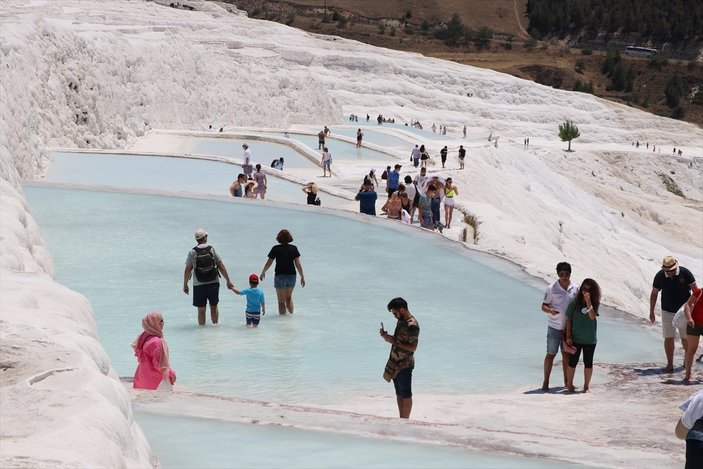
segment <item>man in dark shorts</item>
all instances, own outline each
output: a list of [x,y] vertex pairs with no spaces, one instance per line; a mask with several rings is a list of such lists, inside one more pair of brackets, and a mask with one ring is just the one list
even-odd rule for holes
[[407,302],[402,298],[398,297],[393,299],[388,303],[387,308],[397,320],[396,328],[392,336],[385,331],[383,326],[380,330],[380,335],[384,340],[392,345],[389,358],[385,367],[383,378],[388,382],[393,381],[395,387],[400,418],[409,418],[412,408],[412,374],[414,367],[414,353],[417,349],[419,334],[419,325],[417,321],[408,310]]
[[[655,308],[659,292],[662,291],[661,308],[662,330],[664,341],[664,346],[667,362],[664,372],[670,373],[674,371],[673,360],[675,348],[675,337],[677,328],[673,323],[674,316],[683,306],[690,297],[691,291],[697,288],[696,282],[692,273],[684,267],[679,265],[676,259],[671,256],[663,258],[661,270],[655,275],[650,296],[650,313],[649,318],[651,322],[655,322]],[[679,331],[683,350],[687,350],[686,331]]]
[[198,245],[189,251],[186,260],[184,273],[183,290],[185,294],[189,294],[189,288],[188,283],[193,272],[193,304],[198,310],[198,322],[202,327],[206,323],[206,306],[209,301],[211,314],[211,322],[217,325],[219,317],[218,305],[219,301],[219,279],[220,275],[224,277],[227,283],[227,288],[232,289],[234,288],[224,264],[214,248],[207,243],[208,234],[204,229],[198,229],[195,233],[195,238]]

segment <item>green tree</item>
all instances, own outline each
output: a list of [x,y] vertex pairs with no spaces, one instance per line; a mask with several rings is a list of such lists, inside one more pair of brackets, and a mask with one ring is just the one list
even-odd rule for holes
[[667,104],[670,108],[676,108],[679,104],[680,99],[684,96],[686,89],[685,85],[681,77],[678,73],[674,73],[667,82],[665,89],[665,93]]
[[459,42],[464,36],[466,28],[459,16],[455,11],[450,21],[446,24],[446,28],[444,32],[445,37],[443,38],[447,44],[454,46],[458,44]]
[[478,49],[481,50],[485,49],[490,43],[493,38],[494,34],[491,28],[487,28],[489,27],[481,26],[478,31],[475,38],[475,43]]
[[559,126],[559,136],[561,140],[568,142],[568,147],[567,151],[571,151],[571,141],[581,136],[577,126],[571,121],[567,120]]

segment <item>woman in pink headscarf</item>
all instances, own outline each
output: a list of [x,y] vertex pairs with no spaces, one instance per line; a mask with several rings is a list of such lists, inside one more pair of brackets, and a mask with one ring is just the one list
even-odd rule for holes
[[138,337],[132,345],[139,363],[134,376],[133,388],[156,390],[163,380],[173,385],[176,379],[176,372],[170,368],[168,346],[163,337],[163,327],[164,323],[163,316],[158,312],[151,312],[143,318],[142,323],[144,331]]

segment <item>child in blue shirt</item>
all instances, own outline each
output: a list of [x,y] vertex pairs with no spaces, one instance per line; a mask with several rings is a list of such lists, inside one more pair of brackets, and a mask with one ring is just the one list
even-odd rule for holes
[[259,278],[256,274],[251,274],[249,277],[249,282],[250,288],[245,289],[240,291],[233,287],[232,290],[236,295],[246,296],[247,300],[246,309],[246,323],[247,327],[258,327],[261,315],[265,315],[265,301],[264,292],[258,288]]

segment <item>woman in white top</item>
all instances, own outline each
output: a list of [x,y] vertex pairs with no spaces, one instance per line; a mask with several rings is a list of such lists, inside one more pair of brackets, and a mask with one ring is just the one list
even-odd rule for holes
[[328,177],[327,173],[329,172],[329,177],[333,176],[331,175],[331,164],[332,156],[329,151],[328,147],[324,147],[321,159],[321,163],[323,168],[323,177]]

